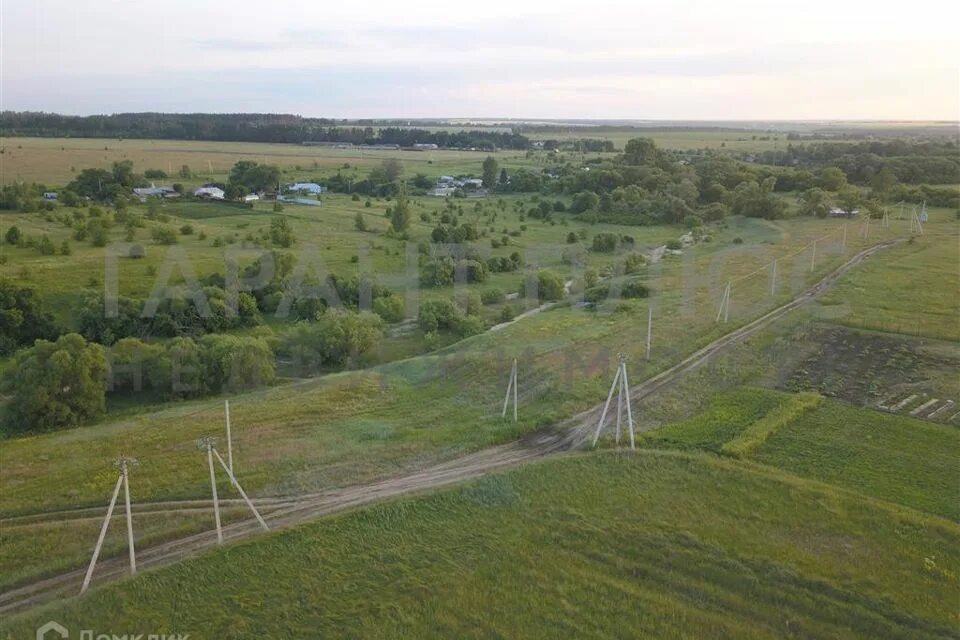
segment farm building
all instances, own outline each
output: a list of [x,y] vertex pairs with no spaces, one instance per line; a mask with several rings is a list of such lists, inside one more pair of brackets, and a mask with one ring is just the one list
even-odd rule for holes
[[257,201],[261,199],[260,195],[256,193],[251,193],[244,196],[243,197],[243,201],[246,202],[250,202]]
[[161,186],[160,188],[152,184],[150,187],[134,188],[133,190],[134,196],[141,201],[145,201],[149,197],[155,197],[170,198],[179,197],[179,193],[171,187]]
[[218,200],[223,200],[225,196],[224,190],[218,187],[209,185],[205,185],[198,188],[193,191],[193,196]]
[[316,183],[310,182],[298,182],[286,186],[286,191],[290,192],[303,193],[314,195],[318,195],[326,191],[325,187]]
[[57,192],[44,192],[43,195],[43,199],[46,200],[55,201],[59,198]]
[[836,218],[854,218],[859,217],[860,211],[856,209],[849,211],[839,208],[834,207],[830,209],[830,216]]
[[429,143],[413,143],[413,149],[418,150],[436,150],[439,148],[437,144]]

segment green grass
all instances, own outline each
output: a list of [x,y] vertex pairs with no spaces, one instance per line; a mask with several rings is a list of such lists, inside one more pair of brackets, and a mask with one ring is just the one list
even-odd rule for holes
[[[898,247],[884,260],[872,260],[847,278],[820,301],[824,315],[840,323],[854,327],[910,334],[956,341],[960,341],[960,302],[957,266],[960,262],[960,225],[952,212],[942,209],[934,212],[923,236],[916,236],[913,241]],[[909,226],[907,221],[891,220],[892,225],[902,227]]]
[[751,457],[755,461],[856,491],[867,495],[902,504],[960,522],[960,489],[957,484],[957,462],[960,457],[960,431],[955,427],[936,424],[901,416],[859,409],[837,402],[829,402],[807,413],[772,435]]
[[[636,384],[671,365],[690,352],[789,297],[794,290],[839,264],[845,258],[824,248],[814,273],[801,261],[787,282],[771,299],[762,273],[738,284],[730,325],[715,324],[716,282],[755,271],[770,256],[794,253],[815,237],[839,230],[836,221],[800,220],[777,222],[735,219],[714,233],[714,240],[648,268],[654,298],[627,303],[622,311],[593,313],[566,306],[526,319],[504,330],[471,338],[431,354],[367,369],[238,396],[231,399],[236,454],[244,487],[254,496],[287,495],[326,490],[392,476],[517,437],[560,420],[604,400],[617,351],[630,356],[631,380]],[[101,506],[111,492],[110,459],[123,452],[145,461],[135,474],[133,490],[136,501],[206,497],[208,491],[203,464],[192,445],[198,436],[222,433],[222,398],[213,398],[138,409],[128,403],[114,403],[117,415],[99,424],[63,432],[0,441],[1,515],[84,506]],[[498,418],[504,382],[512,357],[522,357],[520,422],[515,425]],[[324,209],[325,225],[335,233],[351,225],[351,203],[345,199]],[[42,536],[32,536],[25,544],[34,546],[38,560],[33,570],[44,573],[44,564],[63,566],[54,546]],[[654,352],[646,360],[642,336],[650,303],[656,312]],[[558,233],[559,225],[536,233]],[[743,245],[732,245],[733,237],[743,237]],[[236,223],[241,216],[216,219]],[[790,273],[788,264],[781,264],[781,273]],[[66,276],[50,286],[64,286]],[[138,282],[134,271],[128,285]]]
[[786,637],[939,638],[955,636],[959,529],[955,525],[792,477],[701,454],[639,452],[635,455],[605,453],[565,458],[482,479],[458,489],[367,508],[221,550],[4,621],[1,633],[10,638],[25,637],[47,619],[100,632],[188,632],[192,638],[294,637],[430,638],[435,637],[545,637],[782,638]]
[[795,396],[788,402],[782,404],[772,411],[753,423],[731,440],[725,443],[721,449],[722,453],[736,457],[743,457],[754,451],[770,438],[776,432],[796,420],[804,413],[818,406],[822,401],[822,397],[809,393],[803,393]]
[[701,450],[737,456],[804,477],[824,482],[960,522],[960,490],[955,483],[957,462],[960,457],[960,430],[954,427],[858,408],[832,400],[821,401],[815,394],[789,394],[760,388],[740,388],[714,396],[703,411],[688,419],[644,434],[640,446],[658,449]]
[[746,388],[715,396],[704,411],[686,420],[644,434],[641,446],[660,449],[704,450],[720,453],[725,444],[741,435],[755,423],[770,413],[793,404],[793,397],[787,394],[777,394],[761,389]]

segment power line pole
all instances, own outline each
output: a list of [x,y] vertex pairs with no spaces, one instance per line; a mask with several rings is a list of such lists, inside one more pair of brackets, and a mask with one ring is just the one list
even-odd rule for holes
[[211,447],[212,453],[223,468],[231,482],[238,491],[264,530],[269,531],[269,528],[252,502],[244,491],[234,475],[215,448]]
[[617,392],[616,440],[619,445],[620,429],[622,410],[625,405],[627,414],[627,424],[630,437],[630,448],[635,450],[635,433],[626,367],[626,356],[618,353],[619,364],[615,375],[596,430],[592,447],[596,445],[604,425],[609,408],[615,391]]
[[776,291],[777,269],[777,259],[775,258],[772,263],[772,265],[770,295],[774,296]]
[[648,320],[647,324],[646,347],[645,357],[648,361],[651,357],[652,341],[652,319],[653,315],[652,304],[648,308]]
[[810,269],[811,273],[815,270],[816,258],[817,240],[815,239],[812,244],[811,264]]
[[201,450],[205,449],[207,453],[209,472],[211,484],[212,496],[216,530],[218,544],[223,544],[223,539],[216,482],[215,471],[213,463],[213,447],[216,439],[208,436],[198,440],[197,445]]
[[227,458],[229,467],[231,474],[234,471],[232,449],[231,422],[229,400],[225,400],[225,419],[227,443]]
[[731,291],[731,281],[728,281],[723,293],[716,318],[716,322],[720,322],[722,317],[724,323],[728,322],[729,314],[729,306]]
[[513,414],[514,422],[517,422],[518,418],[518,413],[517,404],[518,400],[517,391],[517,380],[518,366],[517,359],[515,358],[512,365],[511,371],[502,411],[502,418],[505,418],[511,395],[511,389],[513,393]]
[[125,499],[125,505],[129,558],[131,574],[136,574],[136,566],[134,542],[132,523],[131,504],[129,486],[128,458],[121,458],[120,461],[121,474],[123,479]]
[[125,508],[127,523],[127,532],[131,573],[136,574],[135,548],[134,548],[128,474],[130,466],[138,464],[136,459],[122,456],[114,461],[114,467],[120,470],[95,547],[82,584],[80,594],[84,593],[88,588],[100,554],[105,537],[119,494],[121,487],[125,490]]

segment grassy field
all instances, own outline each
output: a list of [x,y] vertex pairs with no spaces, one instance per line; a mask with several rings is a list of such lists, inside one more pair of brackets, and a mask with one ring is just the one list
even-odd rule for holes
[[[154,169],[165,171],[172,177],[168,180],[191,184],[224,179],[232,166],[239,160],[250,160],[278,165],[291,180],[327,175],[338,170],[366,172],[388,158],[399,158],[404,164],[406,174],[424,173],[432,177],[447,174],[479,174],[480,161],[489,154],[485,152],[439,150],[433,151],[360,150],[290,144],[172,140],[0,137],[0,184],[21,181],[58,185],[66,184],[83,168],[94,167],[109,168],[115,161],[132,160],[137,170]],[[597,132],[584,129],[562,133],[532,134],[531,139],[575,139],[587,137],[611,139],[620,151],[630,138],[651,137],[663,148],[680,150],[715,149],[736,152],[757,152],[786,148],[785,135],[731,131],[654,131],[632,130]],[[504,150],[494,154],[500,164],[508,169],[534,165],[546,157],[542,153],[528,159],[525,152]],[[193,178],[184,180],[174,177],[183,165],[189,166],[194,174]]]
[[[616,352],[623,351],[631,357],[631,377],[636,383],[675,363],[683,356],[789,296],[842,261],[844,255],[823,245],[814,273],[803,251],[811,239],[839,231],[838,221],[798,220],[776,223],[754,220],[732,220],[713,240],[650,267],[648,278],[656,295],[595,313],[564,306],[526,319],[498,332],[477,336],[430,355],[235,397],[231,401],[238,464],[245,487],[255,496],[300,494],[360,483],[417,469],[430,462],[449,459],[557,422],[604,399]],[[133,490],[137,501],[197,498],[207,496],[205,469],[193,446],[197,437],[222,431],[222,399],[212,398],[123,412],[101,424],[74,430],[0,442],[1,514],[8,516],[36,511],[102,505],[112,484],[109,461],[121,451],[144,461],[137,471]],[[24,556],[18,550],[33,547],[32,561],[17,575],[42,574],[64,564],[63,557],[81,558],[90,541],[77,536],[71,549],[58,534],[44,535],[21,529],[8,536],[28,536],[27,542],[6,545],[9,564]],[[498,419],[503,383],[512,357],[521,357],[521,419],[517,425]],[[770,297],[767,277],[750,275],[772,256],[799,252],[792,272],[785,260],[779,267],[785,283]],[[737,283],[730,325],[716,324],[715,313],[722,283],[730,277],[751,276]],[[654,350],[646,360],[642,338],[649,304],[655,308]],[[349,200],[342,214],[344,227],[350,218]],[[542,233],[558,233],[559,227],[543,226]],[[858,245],[851,236],[849,250]]]
[[[841,402],[828,401],[791,415],[771,432],[768,438],[744,457],[765,465],[960,522],[960,492],[955,481],[956,462],[960,454],[960,431],[956,427],[930,423],[908,417],[855,408]],[[644,447],[687,451],[700,450],[723,453],[725,446],[761,420],[797,403],[803,397],[759,388],[742,388],[713,397],[706,409],[688,420],[646,433],[641,441]]]
[[219,551],[9,619],[2,624],[3,637],[21,638],[48,619],[97,633],[148,633],[161,629],[197,638],[284,637],[461,637],[934,638],[955,637],[959,528],[952,523],[773,470],[694,453],[643,451],[632,455],[613,452],[569,457],[486,478],[458,489],[368,508]]
[[542,133],[533,133],[529,136],[535,140],[551,139],[564,140],[587,138],[611,139],[617,150],[622,150],[630,139],[641,137],[652,138],[659,147],[682,151],[709,149],[734,152],[760,152],[772,150],[784,150],[788,143],[784,134],[742,131],[682,131],[631,129],[600,131],[593,131],[587,127],[560,132]]
[[[18,138],[2,137],[0,141],[0,183],[21,181],[58,185],[67,184],[83,168],[110,168],[113,162],[132,160],[138,172],[153,168],[167,172],[172,177],[157,183],[182,182],[189,185],[210,181],[224,181],[231,168],[240,159],[277,165],[292,181],[333,174],[338,170],[366,172],[389,158],[401,159],[408,177],[420,172],[433,177],[445,174],[479,174],[481,161],[490,153],[482,152],[442,150],[421,151],[338,149],[328,147],[291,144],[162,140],[69,138]],[[531,165],[536,161],[526,158],[525,152],[505,150],[494,154],[500,164],[508,168]],[[189,180],[176,177],[182,165],[188,165],[194,175]]]

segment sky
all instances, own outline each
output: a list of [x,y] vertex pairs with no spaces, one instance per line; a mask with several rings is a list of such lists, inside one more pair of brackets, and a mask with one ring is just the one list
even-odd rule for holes
[[138,111],[187,112],[267,112],[343,118],[503,118],[713,120],[960,120],[960,3],[917,0],[907,3],[824,0],[784,3],[761,1],[528,1],[438,2],[359,0],[352,2],[310,2],[230,0],[0,0],[0,109],[84,114]]

